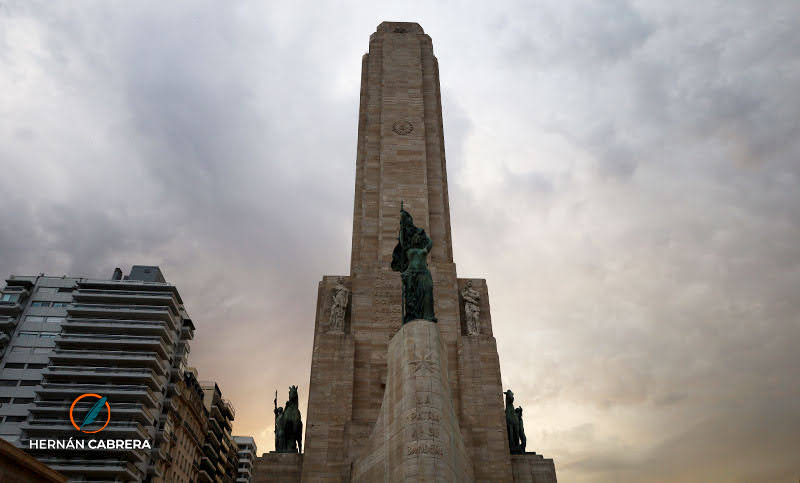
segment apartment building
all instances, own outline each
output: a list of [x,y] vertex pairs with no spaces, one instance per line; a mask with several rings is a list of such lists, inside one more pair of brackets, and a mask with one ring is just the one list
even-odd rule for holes
[[236,480],[238,463],[237,458],[238,448],[231,434],[233,421],[236,416],[232,404],[223,398],[219,386],[213,381],[200,382],[204,392],[204,402],[209,414],[208,429],[203,447],[204,453],[201,459],[200,470],[205,471],[215,483],[232,483]]
[[9,277],[0,295],[0,388],[0,437],[18,446],[22,427],[34,405],[35,391],[40,387],[44,372],[55,347],[55,341],[67,316],[67,307],[72,301],[72,293],[79,279],[67,277],[51,277],[41,275],[26,277]]
[[234,442],[236,443],[238,450],[238,472],[236,482],[239,483],[249,483],[252,479],[252,470],[253,462],[257,454],[257,447],[254,438],[250,436],[233,436]]
[[203,455],[203,447],[207,430],[209,415],[204,403],[204,393],[197,379],[197,371],[191,368],[184,371],[183,379],[176,384],[176,393],[167,404],[174,405],[174,410],[169,412],[167,424],[169,430],[165,431],[168,444],[164,470],[165,477],[163,481],[173,483],[187,483],[191,482],[206,483],[213,481],[208,473],[200,470],[200,462]]
[[[134,266],[127,277],[117,268],[110,280],[40,276],[8,278],[0,300],[0,343],[5,343],[0,370],[0,395],[2,420],[0,436],[27,450],[39,460],[74,480],[168,481],[168,473],[175,471],[175,459],[170,450],[177,446],[178,428],[188,419],[179,412],[187,410],[180,393],[186,393],[186,360],[194,329],[176,287],[166,281],[158,266]],[[86,438],[71,422],[71,416],[83,417],[95,401],[90,397],[76,401],[83,394],[101,394],[110,403],[107,422],[101,434],[104,439],[147,440],[151,449],[107,448],[91,450],[29,448],[31,440]],[[201,447],[202,426],[195,423],[206,418],[201,408],[199,417],[189,418],[188,427],[194,426],[195,446]],[[197,454],[194,450],[192,465],[184,464],[180,475],[192,474]],[[201,399],[195,383],[196,402]]]

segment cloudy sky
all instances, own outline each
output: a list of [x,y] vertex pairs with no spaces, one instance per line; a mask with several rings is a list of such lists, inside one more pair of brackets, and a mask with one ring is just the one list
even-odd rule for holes
[[287,2],[3,2],[0,10],[0,274],[65,274],[109,278],[115,266],[156,263],[179,289],[198,328],[191,356],[203,379],[215,379],[237,410],[235,433],[255,435],[261,452],[272,449],[272,391],[298,383],[305,407],[317,284],[324,274],[348,274],[361,56],[381,20],[418,21],[432,38],[440,64],[455,257],[460,276],[488,279],[504,385],[513,389],[525,410],[529,448],[554,458],[561,482],[797,481],[800,476],[800,206],[800,5],[795,1],[598,1],[474,2],[315,3]]

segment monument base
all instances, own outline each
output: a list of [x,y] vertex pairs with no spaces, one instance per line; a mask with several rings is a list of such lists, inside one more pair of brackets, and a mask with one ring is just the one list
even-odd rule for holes
[[284,453],[270,452],[254,459],[252,470],[253,472],[251,482],[256,483],[299,483],[301,479],[303,455],[298,453]]
[[403,325],[388,345],[386,386],[380,412],[364,453],[353,462],[352,481],[385,482],[415,481],[438,482],[474,482],[473,470],[463,440],[448,383],[446,351],[437,324],[427,320],[414,320]]
[[531,452],[527,452],[522,454],[512,454],[511,458],[514,483],[557,483],[555,468],[553,459],[546,459],[541,455]]

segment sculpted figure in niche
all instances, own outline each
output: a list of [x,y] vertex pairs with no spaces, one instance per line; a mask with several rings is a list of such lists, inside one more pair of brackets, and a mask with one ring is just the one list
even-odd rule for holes
[[464,303],[466,322],[467,335],[478,335],[480,332],[480,293],[472,287],[472,281],[470,280],[466,282],[465,287],[462,292]]
[[337,279],[337,284],[333,291],[333,303],[331,309],[329,321],[329,333],[343,333],[344,327],[345,316],[349,298],[349,291],[344,285],[344,280],[342,276]]
[[427,256],[433,245],[432,241],[426,234],[424,229],[419,228],[414,225],[412,216],[401,207],[401,221],[397,244],[393,252],[393,257],[391,265],[392,270],[401,272],[402,280],[402,296],[403,324],[416,319],[423,319],[437,322],[434,313],[433,286],[432,276],[427,266]]

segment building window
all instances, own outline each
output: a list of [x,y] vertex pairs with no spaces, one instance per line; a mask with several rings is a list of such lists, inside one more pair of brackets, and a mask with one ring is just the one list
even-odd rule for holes
[[58,292],[64,293],[67,292],[72,292],[74,289],[71,287],[60,287],[62,288],[58,288]]
[[12,302],[16,302],[19,298],[19,294],[17,293],[5,293],[7,294],[2,294],[2,296],[0,300],[5,301]]
[[38,335],[38,332],[25,331],[21,331],[18,333],[17,344],[24,346],[30,347],[35,345],[35,341]]
[[47,367],[47,364],[39,363],[28,363],[27,366],[28,369],[43,369]]
[[20,382],[20,386],[35,386],[39,384],[41,382],[38,380],[21,380]]
[[10,369],[24,369],[25,365],[24,363],[6,363],[5,366],[5,368]]
[[0,397],[0,404],[5,403],[10,403],[11,399],[10,397]]
[[41,316],[35,316],[27,315],[25,319],[26,322],[43,322],[45,319],[45,317]]
[[2,379],[4,380],[0,380],[0,386],[5,387],[14,387],[18,384],[16,380],[12,380]]
[[55,302],[51,305],[54,307],[67,307],[69,304],[69,302]]
[[18,397],[14,399],[14,404],[28,404],[33,403],[34,399],[35,398]]
[[11,352],[31,352],[31,347],[27,346],[17,346],[19,345],[12,347]]
[[49,354],[51,351],[51,349],[47,347],[37,347],[39,348],[34,348],[33,351],[34,354]]
[[32,308],[33,307],[49,307],[51,306],[51,302],[49,301],[35,301],[31,303]]
[[26,421],[27,417],[28,416],[6,416],[5,422],[22,422]]
[[63,318],[65,317],[46,317],[46,322],[49,323],[56,323],[60,324],[63,323],[65,319]]
[[57,291],[58,290],[54,287],[38,287],[37,290],[37,292],[42,293],[56,293]]

